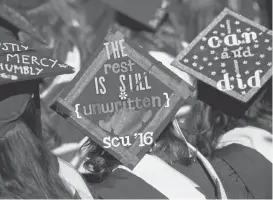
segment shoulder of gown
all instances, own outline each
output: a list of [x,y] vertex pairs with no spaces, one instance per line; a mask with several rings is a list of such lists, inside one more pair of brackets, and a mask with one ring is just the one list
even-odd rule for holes
[[211,161],[214,168],[221,180],[223,184],[229,198],[245,198],[272,199],[272,165],[270,161],[266,159],[263,155],[254,149],[248,147],[243,145],[237,144],[231,144],[215,151],[214,157]]
[[198,185],[196,184],[186,176],[175,169],[156,156],[146,155],[138,164],[132,171],[123,166],[122,168],[119,168],[113,171],[111,175],[105,180],[101,183],[93,186],[103,198],[120,199],[124,198],[135,199],[171,199],[192,198],[205,199],[205,195],[198,189]]
[[114,171],[113,171],[109,177],[102,182],[101,183],[95,184],[89,183],[103,199],[168,199],[163,194],[137,176],[132,173],[131,173],[124,169],[120,168],[119,168]]
[[78,196],[82,199],[93,199],[93,197],[91,193],[90,194],[90,190],[82,177],[76,169],[70,164],[63,160],[59,158],[58,157],[59,169],[59,175],[68,189],[70,190],[73,195]]

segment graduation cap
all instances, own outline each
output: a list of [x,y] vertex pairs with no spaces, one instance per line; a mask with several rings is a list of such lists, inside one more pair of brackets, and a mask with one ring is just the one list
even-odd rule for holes
[[233,12],[226,8],[214,19],[210,25],[201,32],[185,50],[181,52],[173,62],[172,65],[192,75],[198,79],[197,83],[198,97],[205,102],[213,107],[221,110],[227,114],[235,117],[239,117],[243,116],[245,112],[254,102],[260,94],[270,84],[272,80],[272,31],[240,15]]
[[133,29],[145,29],[144,27],[149,28],[147,29],[155,30],[160,24],[164,18],[166,14],[166,10],[170,4],[171,3],[167,0],[148,0],[150,1],[144,0],[136,0],[138,1],[132,0],[101,0],[104,2],[111,6],[111,7],[123,15],[118,14],[117,16],[117,20],[122,24],[128,26]]
[[14,81],[21,81],[34,79],[47,77],[53,75],[53,76],[68,73],[72,73],[74,72],[73,68],[57,60],[45,57],[38,51],[31,49],[27,46],[20,43],[12,33],[8,30],[0,26],[0,85]]
[[[73,73],[73,68],[62,63],[56,60],[44,57],[37,51],[29,49],[27,46],[21,44],[12,33],[11,31],[0,26],[0,114],[0,138],[4,137],[8,131],[12,129],[16,124],[17,121],[23,116],[26,123],[34,133],[39,134],[39,125],[41,117],[39,111],[33,110],[29,113],[25,112],[28,106],[33,103],[36,109],[40,107],[39,94],[39,83],[42,78],[64,74]],[[31,112],[36,114],[30,114]]]
[[148,54],[145,50],[126,38],[119,31],[111,30],[102,43],[86,64],[85,70],[80,71],[72,81],[66,86],[61,94],[51,107],[53,109],[72,124],[111,154],[118,160],[131,169],[135,166],[150,149],[150,145],[157,139],[162,131],[175,115],[177,111],[191,95],[191,88],[187,83],[158,61]]

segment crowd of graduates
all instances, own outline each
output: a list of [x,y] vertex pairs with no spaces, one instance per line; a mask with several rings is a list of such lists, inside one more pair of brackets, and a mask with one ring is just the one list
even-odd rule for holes
[[[74,134],[79,134],[82,140],[76,146],[70,147],[74,153],[72,158],[64,159],[58,149],[63,143],[62,139],[75,129],[61,127],[64,123],[59,123],[60,117],[50,107],[65,85],[72,80],[79,71],[83,69],[83,64],[92,54],[107,32],[110,25],[120,30],[133,41],[141,45],[156,59],[169,66],[174,57],[223,9],[220,3],[210,6],[216,1],[203,0],[192,3],[184,0],[183,9],[172,7],[174,10],[162,24],[155,34],[131,24],[121,16],[116,16],[113,10],[103,4],[99,0],[85,1],[47,1],[28,0],[25,2],[13,0],[0,0],[0,6],[7,6],[25,13],[44,37],[46,44],[36,40],[29,29],[25,30],[6,16],[0,15],[0,44],[7,43],[29,46],[31,50],[21,50],[26,54],[55,59],[60,63],[66,63],[65,67],[49,68],[40,75],[14,78],[4,75],[0,70],[0,199],[7,199],[164,199],[268,199],[272,198],[272,79],[261,90],[253,103],[240,117],[227,114],[220,109],[206,103],[198,98],[201,91],[196,90],[181,108],[152,145],[150,149],[133,170],[128,168],[89,137],[82,137],[78,130]],[[257,21],[271,29],[271,11],[266,9],[268,1],[259,1],[261,13],[257,13]],[[196,80],[187,74],[180,71],[176,73],[192,86]],[[15,52],[0,50],[0,62],[5,62],[4,58],[7,54]],[[228,1],[225,6],[233,7],[239,12],[244,4],[241,0],[241,8]],[[92,13],[82,6],[93,6]],[[174,5],[182,5],[181,1],[175,1]],[[64,128],[67,132],[59,133]],[[88,13],[83,16],[78,13]]]

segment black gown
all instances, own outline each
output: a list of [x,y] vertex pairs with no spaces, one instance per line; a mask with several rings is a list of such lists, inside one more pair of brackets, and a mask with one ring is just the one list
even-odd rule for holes
[[[211,163],[223,184],[224,188],[229,199],[272,199],[272,163],[265,158],[265,157],[255,150],[238,144],[232,144],[215,151],[214,158],[210,160]],[[193,166],[183,166],[177,163],[174,164],[173,167],[190,178],[200,186],[208,199],[216,198],[217,195],[211,179],[206,173],[206,171],[202,164],[197,161],[191,165]]]
[[[215,151],[214,158],[210,161],[223,184],[225,190],[229,199],[272,199],[272,164],[265,157],[255,150],[238,144],[232,144]],[[168,199],[162,193],[154,188],[144,181],[133,174],[122,169],[116,169],[104,182],[97,184],[89,183],[103,199]],[[218,198],[212,181],[206,170],[200,162],[197,161],[189,166],[184,166],[175,161],[172,166],[172,167],[188,177],[200,186],[202,193],[209,199]]]
[[153,187],[140,178],[133,174],[123,169],[119,168],[118,168],[105,180],[101,183],[97,184],[91,183],[89,181],[89,186],[93,188],[99,196],[103,199],[168,199],[165,196]]

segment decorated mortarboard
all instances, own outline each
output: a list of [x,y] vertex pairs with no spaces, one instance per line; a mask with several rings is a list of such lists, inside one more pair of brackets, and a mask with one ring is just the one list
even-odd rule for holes
[[125,165],[132,169],[151,147],[149,147],[157,138],[163,129],[170,121],[186,99],[190,98],[191,92],[189,85],[181,79],[175,74],[157,61],[136,44],[129,41],[118,31],[114,35],[112,30],[106,37],[104,41],[86,64],[85,70],[79,72],[73,80],[67,86],[52,107],[57,112],[71,123],[123,163]]
[[237,117],[242,116],[248,107],[254,102],[256,98],[262,90],[261,88],[266,87],[270,82],[272,74],[272,31],[240,15],[233,12],[226,8],[213,20],[211,24],[200,33],[185,50],[180,53],[173,62],[172,65],[192,75],[198,79],[197,84],[199,98],[214,107],[222,110],[227,114]]
[[43,54],[41,52],[28,48],[28,46],[22,44],[14,37],[10,31],[0,26],[0,85],[14,81],[21,81],[42,78],[50,76],[56,76],[56,75],[73,73],[74,72],[73,68],[69,66],[54,59],[43,57]]
[[[39,52],[30,49],[26,46],[21,44],[12,34],[9,30],[0,27],[0,114],[0,138],[4,137],[8,131],[14,127],[19,119],[23,114],[28,104],[32,98],[39,98],[39,87],[40,79],[57,75],[71,73],[73,72],[73,68],[64,64],[63,64],[56,60],[43,57]],[[33,124],[36,119],[29,116],[26,120],[32,128],[31,122]],[[39,104],[39,102],[35,102],[35,104]]]
[[[136,0],[138,1],[132,0],[101,0],[111,6],[114,9],[131,19],[149,28],[150,29],[155,30],[159,25],[162,21],[167,12],[167,9],[170,4],[170,0]],[[128,21],[127,25],[130,26],[133,22],[134,21],[130,21],[126,20]],[[133,25],[136,26],[136,24]]]

